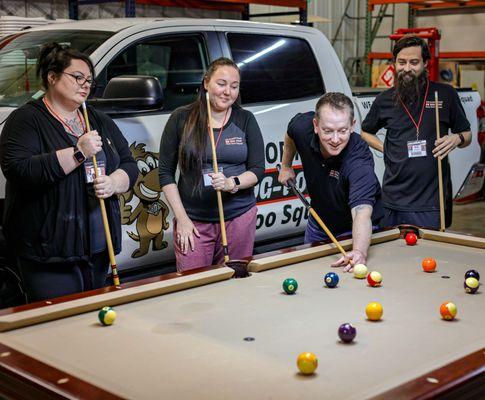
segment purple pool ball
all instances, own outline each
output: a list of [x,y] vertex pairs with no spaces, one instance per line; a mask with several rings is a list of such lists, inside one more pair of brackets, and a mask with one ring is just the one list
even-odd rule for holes
[[338,334],[343,343],[348,343],[352,342],[356,335],[356,328],[352,326],[352,325],[348,323],[345,323],[340,326],[338,330]]

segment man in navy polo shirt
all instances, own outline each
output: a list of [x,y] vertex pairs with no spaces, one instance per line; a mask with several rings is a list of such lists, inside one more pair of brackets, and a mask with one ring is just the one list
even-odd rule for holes
[[[291,165],[297,151],[301,158],[306,182],[312,206],[331,232],[337,237],[351,233],[353,238],[353,249],[331,266],[344,266],[344,271],[350,271],[353,265],[360,263],[366,264],[368,251],[373,227],[377,226],[383,214],[380,197],[381,193],[379,183],[374,171],[374,163],[372,155],[367,145],[353,129],[355,124],[354,115],[354,108],[351,100],[342,93],[326,93],[317,103],[315,112],[299,113],[290,121],[285,137],[281,171],[278,178],[280,183],[285,184],[296,177]],[[310,214],[305,234],[305,243],[309,243],[329,239]]]
[[[394,87],[379,94],[373,103],[369,112],[362,124],[361,136],[373,148],[384,153],[385,171],[383,181],[383,201],[385,216],[382,225],[391,226],[402,224],[409,224],[436,229],[440,227],[437,156],[443,159],[443,175],[446,203],[446,226],[451,225],[452,203],[452,193],[450,171],[447,154],[458,147],[463,148],[471,143],[470,125],[456,90],[448,85],[430,81],[426,69],[431,56],[426,42],[419,37],[410,35],[400,39],[393,48],[393,58],[395,69]],[[438,92],[439,101],[440,139],[436,140],[435,91]],[[384,143],[375,135],[382,127],[387,129]]]

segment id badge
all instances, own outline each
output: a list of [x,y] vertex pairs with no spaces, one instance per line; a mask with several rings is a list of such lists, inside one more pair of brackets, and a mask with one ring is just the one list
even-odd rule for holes
[[[212,174],[214,172],[213,168],[207,168],[202,170],[203,176],[204,185],[205,187],[212,186],[212,177],[208,174]],[[219,173],[223,173],[223,169],[222,167],[218,167],[218,171]]]
[[[95,178],[95,170],[94,165],[92,161],[85,161],[84,165],[85,169],[86,181],[88,183],[93,183],[93,182]],[[98,176],[106,175],[105,174],[105,162],[103,161],[97,161],[98,172]]]
[[408,153],[408,157],[410,158],[425,157],[427,154],[426,144],[426,140],[418,140],[414,141],[408,141],[407,143]]

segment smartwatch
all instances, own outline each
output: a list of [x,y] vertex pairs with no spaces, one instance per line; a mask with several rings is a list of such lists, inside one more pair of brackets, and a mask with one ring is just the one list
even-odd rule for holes
[[73,156],[76,161],[80,164],[82,164],[86,159],[86,158],[82,151],[76,146],[74,146],[74,152]]
[[235,185],[233,189],[229,192],[233,194],[236,193],[239,189],[240,181],[238,177],[236,176],[237,177],[232,177],[233,180]]

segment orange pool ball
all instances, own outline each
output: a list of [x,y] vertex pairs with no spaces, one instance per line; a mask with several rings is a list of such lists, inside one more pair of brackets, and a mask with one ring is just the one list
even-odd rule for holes
[[422,260],[422,267],[423,271],[428,272],[434,272],[436,269],[436,265],[437,267],[436,261],[432,258],[426,258]]
[[440,309],[440,313],[443,319],[448,320],[453,320],[455,317],[457,313],[457,308],[455,304],[451,302],[445,302],[441,304]]

